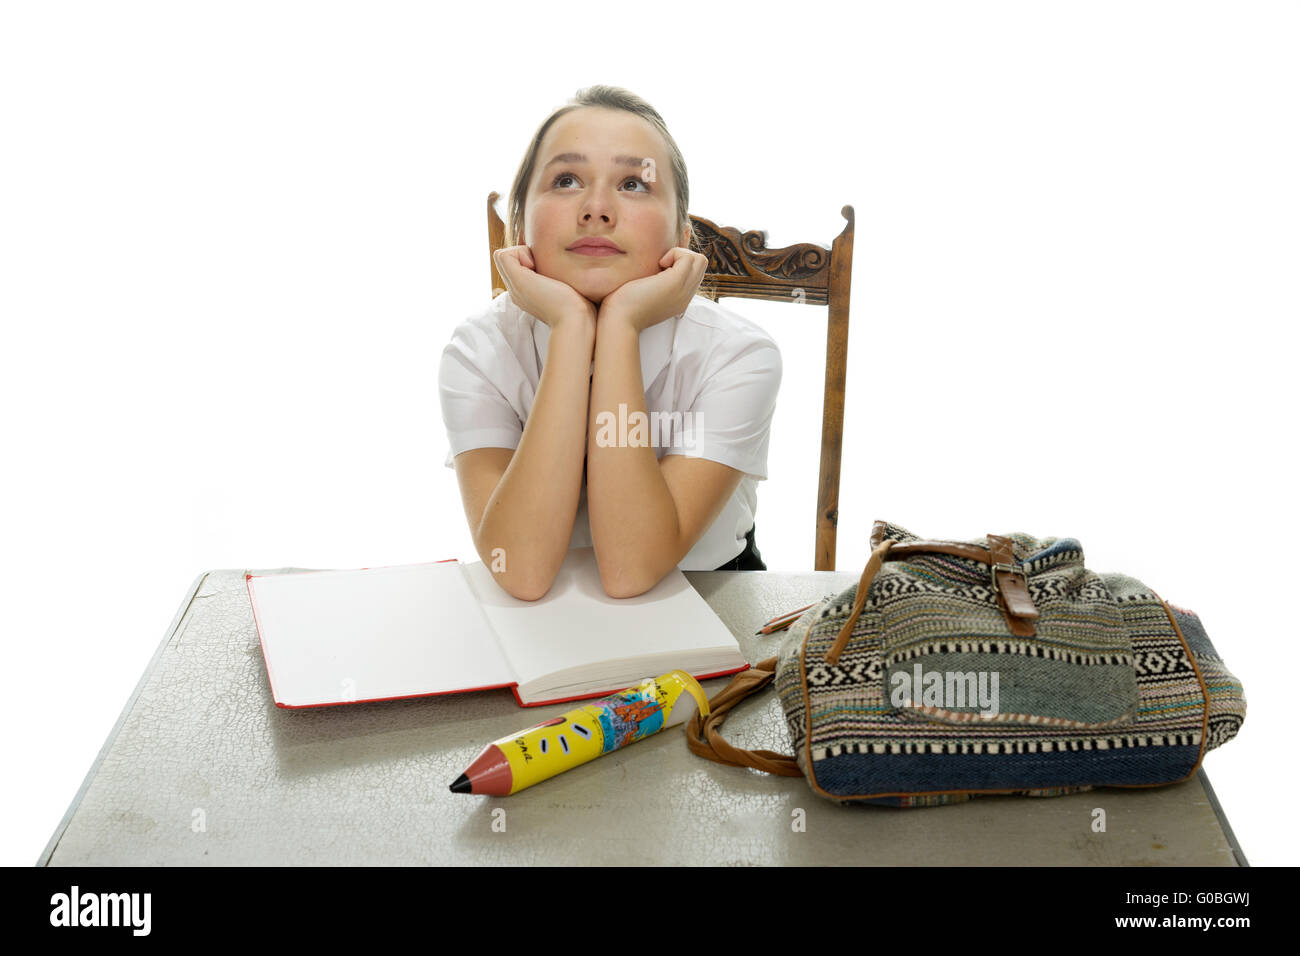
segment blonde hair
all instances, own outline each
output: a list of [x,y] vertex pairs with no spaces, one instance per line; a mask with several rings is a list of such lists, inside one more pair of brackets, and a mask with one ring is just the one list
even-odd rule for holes
[[[675,190],[677,222],[674,235],[680,235],[684,227],[688,232],[688,248],[697,252],[702,251],[689,214],[689,180],[685,161],[680,150],[660,114],[644,99],[622,88],[606,85],[594,85],[578,91],[568,103],[554,111],[538,128],[518,168],[509,194],[505,224],[505,246],[520,245],[524,232],[524,213],[528,187],[536,167],[540,147],[547,131],[558,118],[576,109],[588,107],[601,107],[629,112],[647,121],[659,132],[667,146]],[[709,295],[702,282],[701,294]]]

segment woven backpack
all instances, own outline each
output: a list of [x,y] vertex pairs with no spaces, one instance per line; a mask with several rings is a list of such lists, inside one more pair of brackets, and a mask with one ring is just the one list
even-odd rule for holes
[[[779,654],[741,673],[712,702],[702,725],[698,713],[685,727],[691,751],[715,761],[790,776],[804,775],[814,792],[836,801],[912,807],[948,804],[987,794],[1054,796],[1101,787],[1150,787],[1179,782],[1193,775],[1207,752],[1235,737],[1246,716],[1243,686],[1225,667],[1195,613],[1168,604],[1143,583],[1125,575],[1087,570],[1077,539],[990,535],[977,541],[925,541],[898,526],[878,520],[873,527],[870,555],[858,584],[811,607],[791,625]],[[792,740],[794,756],[735,748],[718,731],[730,708],[774,679]]]

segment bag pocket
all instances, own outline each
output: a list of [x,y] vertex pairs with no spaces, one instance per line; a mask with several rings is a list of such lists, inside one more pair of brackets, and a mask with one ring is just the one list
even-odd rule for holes
[[880,621],[884,689],[893,712],[909,719],[947,724],[978,724],[987,727],[1084,729],[1122,727],[1133,722],[1138,703],[1131,636],[1116,603],[1100,577],[1076,562],[1026,563],[1026,584],[1038,614],[1033,637],[1013,636],[997,601],[986,564],[944,555],[919,555],[883,566],[872,591]]

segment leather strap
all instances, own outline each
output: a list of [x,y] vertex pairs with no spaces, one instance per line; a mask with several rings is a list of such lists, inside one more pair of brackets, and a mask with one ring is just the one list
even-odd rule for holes
[[988,538],[992,560],[991,576],[994,589],[1010,630],[1015,636],[1034,636],[1036,632],[1034,622],[1039,616],[1030,596],[1023,572],[1015,562],[1011,539],[989,533]]
[[756,769],[781,776],[803,776],[802,771],[793,757],[766,750],[746,750],[732,746],[720,735],[719,730],[727,712],[742,700],[766,686],[774,677],[777,658],[773,656],[736,675],[727,687],[709,702],[710,713],[704,720],[702,729],[698,709],[685,726],[688,748],[696,754],[719,763]]
[[827,662],[833,665],[837,663],[849,640],[851,633],[862,610],[872,582],[886,557],[898,543],[892,540],[885,540],[878,545],[872,553],[865,566],[857,588],[855,602],[851,612],[826,657]]
[[891,558],[902,559],[919,554],[934,553],[941,553],[966,558],[987,564],[991,562],[989,549],[968,543],[931,540],[916,540],[905,542],[894,542]]
[[[941,553],[965,558],[990,565],[990,584],[996,595],[1010,631],[1014,636],[1034,636],[1036,632],[1034,622],[1039,616],[1030,596],[1023,571],[1015,562],[1012,540],[1003,536],[988,534],[988,548],[962,542],[927,540],[896,542],[889,555],[889,559],[900,559],[923,553]],[[888,529],[887,521],[875,520],[869,540],[873,549],[881,544]]]

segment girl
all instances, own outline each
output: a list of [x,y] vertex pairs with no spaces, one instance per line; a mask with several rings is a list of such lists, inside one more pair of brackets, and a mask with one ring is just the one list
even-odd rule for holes
[[494,256],[507,288],[486,311],[459,324],[442,355],[439,376],[441,409],[449,440],[448,467],[454,467],[477,553],[502,587],[518,599],[535,600],[547,593],[569,549],[592,546],[606,593],[625,598],[648,591],[671,570],[766,570],[755,544],[756,481],[765,479],[769,431],[782,371],[778,346],[757,326],[696,293],[708,262],[693,250],[686,163],[657,111],[626,90],[599,85],[584,90],[540,125],[524,157],[510,192],[505,247]]

